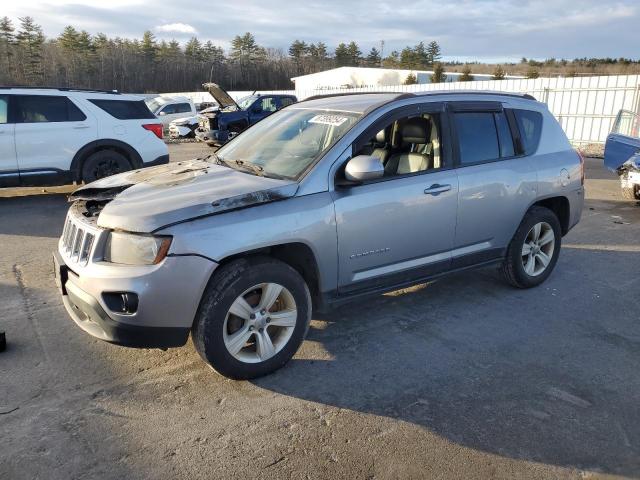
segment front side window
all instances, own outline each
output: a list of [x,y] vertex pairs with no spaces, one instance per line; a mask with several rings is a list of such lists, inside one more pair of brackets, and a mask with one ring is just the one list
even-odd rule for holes
[[462,112],[460,113],[454,113],[454,123],[458,139],[460,155],[460,161],[462,165],[471,164],[500,158],[500,149],[496,125],[493,112]]
[[67,97],[61,96],[27,95],[16,95],[16,123],[42,123],[53,122],[84,121],[86,117]]
[[172,104],[170,105],[168,105],[163,108],[160,113],[164,113],[165,115],[172,114],[176,113],[176,105]]
[[441,137],[440,114],[430,114],[414,115],[394,119],[380,126],[380,130],[373,135],[358,141],[354,146],[354,156],[361,155],[368,155],[377,158],[384,167],[384,177],[398,176],[439,169],[444,167],[441,149],[442,142]]
[[362,114],[350,112],[300,109],[293,108],[280,111],[269,116],[244,132],[217,152],[219,158],[230,166],[246,164],[257,166],[267,176],[271,175],[295,179],[299,178],[311,164],[348,131],[360,118]]
[[261,101],[261,108],[263,112],[275,112],[277,109],[275,99],[272,97],[264,97]]
[[190,104],[186,103],[175,104],[175,113],[187,113],[191,112],[191,108]]
[[0,95],[0,124],[6,124],[8,121],[8,95]]

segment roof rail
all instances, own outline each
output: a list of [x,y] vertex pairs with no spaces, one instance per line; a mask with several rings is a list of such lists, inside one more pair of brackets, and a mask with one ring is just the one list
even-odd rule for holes
[[400,96],[395,99],[408,97],[415,96],[411,93],[392,91],[368,91],[364,92],[348,92],[327,94],[315,95],[304,99],[301,102],[312,100],[328,98],[343,96],[352,96],[374,94],[396,94]]
[[121,93],[116,90],[109,90],[93,89],[85,88],[63,87],[39,86],[13,85],[6,86],[0,86],[0,89],[21,89],[44,90],[59,90],[57,91],[83,92],[102,93],[119,95]]
[[525,93],[508,92],[498,91],[470,90],[440,90],[436,91],[429,91],[415,92],[416,95],[425,96],[448,95],[465,94],[470,95],[505,96],[537,101],[535,97],[529,94]]

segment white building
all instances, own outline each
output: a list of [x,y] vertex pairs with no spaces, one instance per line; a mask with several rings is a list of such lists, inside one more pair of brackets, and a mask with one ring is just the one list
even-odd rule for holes
[[[400,69],[370,68],[360,67],[341,67],[333,69],[292,78],[296,91],[321,90],[327,90],[339,88],[348,88],[378,86],[390,86],[403,84],[409,74],[414,74],[419,84],[430,84],[433,71],[427,71]],[[463,74],[454,72],[445,72],[447,82],[455,82]],[[492,74],[473,74],[474,81],[491,80]],[[505,76],[509,79],[520,79],[525,77],[519,76]]]

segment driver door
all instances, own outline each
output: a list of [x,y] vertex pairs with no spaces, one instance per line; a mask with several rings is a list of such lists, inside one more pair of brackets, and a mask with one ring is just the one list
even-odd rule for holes
[[[371,290],[406,283],[445,271],[450,269],[456,222],[458,183],[456,170],[452,168],[452,160],[447,121],[442,104],[433,103],[402,108],[385,119],[378,122],[362,136],[372,136],[397,120],[401,122],[403,118],[428,113],[437,119],[437,140],[442,162],[438,163],[439,167],[412,173],[391,175],[364,184],[340,186],[338,181],[333,193],[336,217],[339,252],[339,268],[338,289],[340,294]],[[399,150],[406,147],[396,137],[388,148]],[[367,138],[362,142],[356,141],[347,157],[357,154],[361,143],[367,143]]]

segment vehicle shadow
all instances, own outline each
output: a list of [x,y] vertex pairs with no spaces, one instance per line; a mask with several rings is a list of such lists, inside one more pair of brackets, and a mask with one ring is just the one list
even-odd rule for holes
[[39,237],[59,237],[62,231],[64,220],[68,207],[67,196],[63,194],[52,194],[50,195],[38,195],[18,197],[0,198],[0,235],[9,235]]
[[[566,248],[554,273],[544,285],[527,291],[508,288],[494,270],[463,273],[406,293],[382,296],[348,305],[316,319],[305,344],[319,344],[328,353],[320,359],[295,359],[279,372],[254,382],[260,387],[282,394],[368,414],[384,416],[419,425],[457,444],[510,458],[632,476],[640,476],[640,416],[637,404],[640,397],[640,346],[639,301],[617,288],[626,281],[623,290],[637,291],[640,283],[635,280],[640,263],[637,253]],[[617,272],[608,282],[601,279],[603,269]]]

